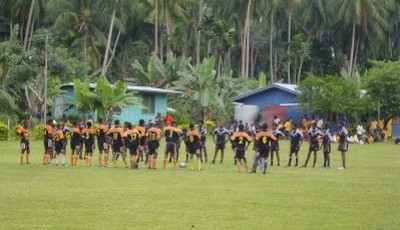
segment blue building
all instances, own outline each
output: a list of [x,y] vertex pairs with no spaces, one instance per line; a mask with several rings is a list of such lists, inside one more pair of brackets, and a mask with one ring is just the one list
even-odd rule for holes
[[310,113],[302,111],[300,104],[296,103],[295,99],[300,92],[297,88],[297,85],[280,83],[274,83],[265,87],[257,89],[241,95],[231,98],[231,100],[235,106],[235,119],[250,123],[252,122],[261,115],[263,121],[271,125],[274,115],[277,115],[282,122],[290,118],[294,121],[298,121],[304,114],[310,115]]
[[[137,123],[140,119],[144,119],[147,123],[148,120],[154,120],[157,114],[165,115],[167,111],[167,95],[179,96],[183,93],[177,91],[157,88],[144,86],[136,86],[128,85],[126,90],[130,92],[133,91],[137,92],[136,96],[142,99],[142,104],[146,107],[142,108],[133,106],[122,108],[121,114],[113,116],[116,119],[118,119],[123,122],[128,121],[135,123]],[[73,115],[78,115],[78,113],[73,106],[74,96],[74,88],[72,83],[67,83],[60,88],[67,93],[61,97],[55,98],[55,105],[56,105],[53,109],[53,113],[55,117],[59,117]],[[96,84],[90,84],[90,88],[94,90]],[[93,114],[95,121],[97,118],[96,114]]]

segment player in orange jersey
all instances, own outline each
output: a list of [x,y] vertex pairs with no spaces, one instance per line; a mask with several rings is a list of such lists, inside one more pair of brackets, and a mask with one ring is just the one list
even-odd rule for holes
[[52,154],[53,146],[53,130],[54,124],[52,119],[47,120],[47,124],[44,131],[44,149],[43,164],[46,165],[50,164],[50,158]]
[[125,151],[125,144],[123,140],[124,135],[125,135],[123,130],[121,126],[120,125],[120,121],[115,119],[114,123],[114,127],[112,128],[107,132],[107,136],[110,136],[112,140],[112,161],[115,168],[116,166],[116,157],[118,153],[122,156],[125,167],[128,168],[127,162],[126,161],[126,157],[124,153]]
[[82,134],[85,146],[85,166],[87,167],[91,167],[91,166],[93,151],[95,149],[95,145],[94,138],[96,134],[96,132],[92,127],[92,122],[89,121],[86,123],[86,127],[83,129]]
[[239,127],[239,131],[233,134],[230,138],[231,142],[236,146],[235,153],[236,151],[235,159],[237,160],[237,164],[238,172],[241,172],[242,159],[243,161],[243,165],[244,163],[247,174],[248,172],[248,168],[247,161],[245,153],[249,146],[252,141],[251,137],[250,137],[244,129],[244,125],[240,123]]
[[70,129],[71,137],[70,145],[71,149],[71,166],[75,166],[77,165],[78,157],[79,154],[82,149],[82,137],[80,128],[78,127],[78,123],[77,121],[73,121],[72,124],[72,128]]
[[165,170],[166,166],[168,157],[169,156],[169,154],[173,161],[173,168],[176,169],[177,163],[176,159],[177,145],[180,140],[180,130],[176,127],[177,125],[175,121],[173,121],[170,126],[165,128],[164,130],[164,134],[166,141],[166,145],[164,157],[163,162],[163,167]]
[[258,165],[260,158],[262,163],[263,161],[263,174],[265,174],[267,169],[267,161],[269,154],[271,141],[276,141],[277,139],[272,133],[268,131],[268,126],[265,122],[262,127],[262,131],[257,134],[255,139],[256,143],[255,144],[257,151],[256,159],[253,164],[252,173],[256,173],[256,169]]
[[21,148],[20,157],[20,163],[23,164],[23,158],[26,151],[26,164],[30,164],[29,159],[30,150],[29,143],[29,138],[28,121],[26,120],[24,120],[21,127],[19,127],[16,133],[21,138],[20,143],[20,150]]
[[108,167],[108,159],[109,149],[107,141],[107,137],[106,135],[108,131],[108,129],[106,125],[104,123],[102,118],[98,118],[99,125],[96,131],[97,135],[97,143],[99,151],[98,160],[98,166],[101,167],[103,166],[102,161],[103,155],[103,151],[104,153],[104,167]]
[[55,149],[56,157],[55,155],[56,166],[59,166],[59,156],[61,152],[62,158],[62,166],[67,166],[66,161],[65,163],[65,158],[66,150],[65,152],[66,145],[65,138],[63,130],[63,126],[61,123],[57,125],[57,130],[55,131],[53,139],[55,144]]
[[150,123],[149,124],[149,129],[147,130],[146,137],[146,145],[148,149],[148,155],[147,153],[148,163],[148,168],[151,169],[156,169],[156,164],[158,152],[158,149],[160,145],[161,134],[161,130],[159,129],[158,124]]

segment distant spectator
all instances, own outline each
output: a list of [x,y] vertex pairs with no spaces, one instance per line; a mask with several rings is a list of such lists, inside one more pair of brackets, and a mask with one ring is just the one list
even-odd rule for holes
[[320,130],[323,126],[324,122],[322,118],[318,118],[317,121],[317,126]]
[[278,125],[280,123],[280,119],[276,116],[278,115],[274,115],[273,123],[274,125]]
[[164,126],[166,127],[170,126],[173,121],[174,121],[173,117],[168,114],[167,115],[163,117]]
[[360,123],[356,128],[357,137],[360,142],[362,139],[362,137],[365,132],[365,131],[362,125]]

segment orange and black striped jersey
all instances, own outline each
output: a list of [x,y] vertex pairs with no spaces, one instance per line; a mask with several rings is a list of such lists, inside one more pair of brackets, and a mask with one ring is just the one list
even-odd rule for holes
[[108,131],[106,135],[111,137],[113,141],[119,140],[123,140],[122,139],[125,135],[124,131],[123,130],[121,127],[117,126],[117,127],[112,128]]
[[199,131],[195,130],[192,130],[188,132],[187,135],[187,141],[190,143],[195,143],[199,142],[201,138],[201,133],[200,135]]
[[178,142],[180,139],[180,134],[181,132],[178,128],[174,127],[166,127],[164,130],[164,134],[167,142],[173,142],[178,143]]
[[56,130],[55,134],[54,132],[54,138],[52,139],[56,142],[58,142],[64,140],[64,135],[63,130]]
[[29,139],[29,133],[28,129],[25,129],[25,128],[21,126],[21,127],[18,128],[17,133],[20,137],[25,139]]
[[44,132],[44,135],[45,139],[52,139],[53,135],[53,127],[50,125],[46,125]]
[[236,144],[237,147],[240,148],[244,149],[245,148],[247,143],[251,143],[252,141],[252,139],[246,132],[242,131],[244,132],[239,131],[239,132],[234,133],[230,138],[231,141]]
[[100,124],[97,129],[96,132],[97,130],[97,138],[103,140],[107,139],[106,138],[106,135],[108,131],[108,129],[106,125],[102,124]]
[[70,131],[71,133],[71,140],[80,140],[81,136],[81,132],[79,128],[77,127],[72,127]]
[[140,135],[139,131],[135,128],[133,129],[131,129],[126,131],[124,136],[127,137],[130,142],[135,142],[135,143],[139,141],[140,137]]
[[161,139],[161,130],[159,128],[155,128],[153,127],[149,129],[146,134],[148,141],[154,141],[158,140],[157,141]]
[[82,135],[85,141],[94,141],[94,138],[96,134],[96,131],[94,129],[90,128],[85,128],[84,130],[83,128]]
[[146,135],[146,131],[144,127],[140,126],[136,126],[136,128],[140,135],[140,137],[144,137]]
[[263,148],[263,149],[267,148],[270,144],[271,140],[276,141],[277,139],[271,132],[267,131],[262,131],[257,134],[255,139],[259,148]]

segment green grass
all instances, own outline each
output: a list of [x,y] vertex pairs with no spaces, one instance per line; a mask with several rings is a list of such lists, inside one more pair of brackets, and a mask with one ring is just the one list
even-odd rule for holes
[[[0,229],[187,229],[191,228],[202,229],[371,229],[399,229],[400,215],[400,147],[393,144],[351,145],[348,157],[348,170],[342,171],[336,170],[340,163],[339,152],[332,152],[332,169],[270,167],[267,175],[238,173],[232,163],[232,153],[229,149],[224,165],[205,165],[202,172],[191,172],[186,169],[173,170],[170,164],[167,170],[159,170],[150,171],[143,168],[135,171],[124,169],[119,160],[119,168],[98,168],[45,166],[41,165],[42,141],[32,141],[31,165],[19,165],[18,144],[14,142],[0,142]],[[283,165],[287,163],[288,142],[281,141],[281,156]],[[303,145],[300,155],[300,163],[303,163],[308,146]],[[322,153],[319,153],[318,166],[322,164]],[[214,149],[209,141],[209,151]]]

